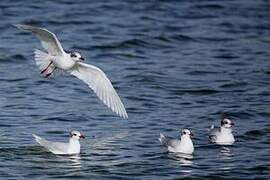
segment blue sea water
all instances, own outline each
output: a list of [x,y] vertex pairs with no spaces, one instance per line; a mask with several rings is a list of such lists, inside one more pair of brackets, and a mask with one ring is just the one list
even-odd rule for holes
[[[0,0],[0,163],[0,179],[183,179],[270,179],[270,173],[270,60],[270,2],[266,0],[222,0],[218,1],[204,0],[200,1],[186,0],[116,0],[112,1],[100,0],[61,0],[57,1],[27,0],[22,1],[8,0]],[[55,33],[65,49],[79,52],[86,58],[86,62],[101,68],[109,77],[125,105],[130,119],[124,120],[118,117],[105,107],[84,83],[68,74],[50,79],[42,77],[34,62],[33,52],[35,48],[42,49],[41,45],[37,38],[12,26],[17,23],[24,23],[45,27]],[[59,156],[48,153],[34,142],[31,134],[34,133],[52,140],[67,141],[69,131],[76,129],[84,133],[88,138],[81,142],[82,152],[79,156]],[[190,157],[180,157],[167,153],[157,140],[159,133],[177,137],[182,128],[190,128],[194,134],[195,154]],[[235,145],[225,147],[209,144],[207,138],[208,128],[213,123],[218,125],[223,113],[235,122],[234,132],[236,140]]]

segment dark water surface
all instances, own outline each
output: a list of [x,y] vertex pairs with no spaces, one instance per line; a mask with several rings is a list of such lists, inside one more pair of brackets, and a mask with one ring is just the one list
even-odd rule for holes
[[[168,0],[131,1],[71,0],[54,1],[28,0],[22,1],[0,0],[0,155],[0,179],[149,179],[208,178],[270,179],[270,26],[270,2],[265,0],[178,1]],[[26,23],[45,27],[57,34],[65,49],[80,51],[88,62],[103,69],[112,81],[127,108],[129,119],[124,120],[114,115],[102,104],[85,84],[68,74],[50,79],[41,77],[33,59],[34,48],[42,49],[38,40],[32,35],[19,30],[11,25],[15,23]],[[83,132],[88,138],[82,142],[82,153],[79,157],[59,156],[48,153],[34,143],[31,134],[35,133],[46,138],[61,141],[67,140],[68,132],[74,129]],[[177,137],[181,128],[191,128],[196,136],[194,140],[195,150],[193,157],[178,157],[167,153],[157,140],[160,132]],[[233,146],[222,147],[209,144],[207,140],[207,129],[212,123],[219,124],[219,120],[223,112],[237,123],[234,131],[237,141]]]

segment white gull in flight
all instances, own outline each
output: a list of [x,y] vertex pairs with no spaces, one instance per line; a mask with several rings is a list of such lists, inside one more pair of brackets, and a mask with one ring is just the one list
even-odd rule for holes
[[126,110],[118,95],[112,85],[110,81],[102,70],[95,66],[89,64],[83,63],[84,59],[78,52],[66,53],[62,47],[55,34],[51,32],[44,28],[20,24],[14,25],[21,29],[32,32],[34,34],[41,40],[41,43],[47,52],[48,53],[35,49],[35,60],[37,65],[41,71],[41,74],[45,75],[45,77],[49,77],[53,75],[57,71],[61,70],[66,71],[75,76],[79,79],[85,82],[96,94],[102,102],[114,112],[120,116],[124,118],[128,118]]

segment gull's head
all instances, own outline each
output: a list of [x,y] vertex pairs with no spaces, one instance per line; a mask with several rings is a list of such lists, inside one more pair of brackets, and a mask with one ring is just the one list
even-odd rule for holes
[[73,131],[70,133],[70,137],[73,139],[80,140],[78,139],[83,139],[86,137],[78,131]]
[[230,128],[235,125],[234,124],[230,119],[229,119],[225,118],[221,121],[221,126],[225,128]]
[[81,62],[85,60],[84,59],[81,55],[81,54],[77,52],[74,52],[70,53],[70,55],[71,59],[77,62]]
[[192,138],[194,136],[192,132],[191,131],[187,129],[183,129],[181,132],[181,136],[186,137]]

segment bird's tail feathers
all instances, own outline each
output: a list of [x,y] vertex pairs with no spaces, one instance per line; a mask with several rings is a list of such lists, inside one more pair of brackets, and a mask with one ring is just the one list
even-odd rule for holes
[[35,59],[36,63],[40,70],[43,70],[47,68],[51,61],[51,56],[45,52],[41,51],[42,50],[35,49],[34,53],[35,55]]
[[39,142],[43,139],[42,138],[34,134],[31,135],[35,138],[36,142],[41,143]]
[[162,145],[166,145],[167,141],[166,137],[161,133],[160,132],[160,136],[159,141],[160,141]]

